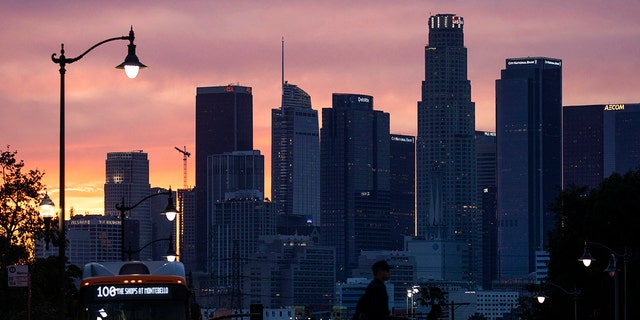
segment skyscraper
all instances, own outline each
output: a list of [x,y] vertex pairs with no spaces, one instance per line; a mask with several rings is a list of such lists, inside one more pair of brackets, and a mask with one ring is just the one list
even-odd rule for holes
[[272,164],[271,175],[272,179],[271,194],[278,214],[301,217],[303,222],[310,221],[312,225],[319,225],[320,203],[320,152],[318,122],[318,111],[311,109],[310,95],[295,85],[284,82],[283,86],[282,107],[277,109],[272,109]]
[[[480,244],[473,242],[477,238],[474,232],[478,229],[474,225],[477,212],[476,193],[475,109],[475,105],[471,100],[471,84],[467,77],[467,50],[464,46],[463,18],[453,14],[438,14],[429,18],[429,39],[425,49],[425,79],[422,83],[422,100],[418,102],[418,133],[416,142],[417,178],[417,235],[433,240],[458,241],[460,246],[470,246],[469,255],[480,248]],[[464,269],[452,272],[461,275],[461,279],[471,281],[474,274],[472,258],[468,255],[459,266]],[[457,267],[444,265],[444,269]]]
[[564,106],[563,111],[563,177],[565,186],[572,184],[594,188],[604,179],[615,173],[623,174],[640,166],[640,104],[617,103],[613,104],[576,106]]
[[275,218],[272,202],[264,202],[264,158],[257,149],[252,151],[236,151],[208,156],[207,190],[209,190],[207,212],[209,228],[209,246],[207,250],[210,266],[209,270],[216,278],[216,286],[233,286],[235,290],[240,290],[241,282],[239,275],[235,274],[251,253],[256,251],[259,236],[275,235]]
[[357,267],[357,259],[361,250],[380,250],[389,249],[391,245],[390,236],[390,147],[389,114],[381,111],[373,110],[373,97],[359,94],[333,94],[333,107],[322,109],[321,153],[321,243],[336,247],[337,278],[343,282],[349,274],[351,269]]
[[[196,184],[196,252],[205,253],[207,246],[207,188],[207,157],[214,154],[221,154],[225,152],[253,150],[252,88],[236,85],[226,85],[228,86],[198,87],[196,94],[196,152],[195,156]],[[205,257],[201,256],[197,262],[197,268],[203,271],[206,267]]]
[[[105,215],[110,216],[119,217],[120,213],[116,208],[116,204],[123,204],[126,206],[132,206],[150,194],[149,173],[149,162],[147,156],[142,150],[127,152],[111,152],[107,153],[106,165],[106,180],[104,188]],[[152,232],[150,203],[146,201],[141,203],[135,208],[126,213],[128,218],[125,221],[125,231],[127,235],[133,233],[138,234],[137,239],[128,239],[125,236],[125,247],[131,246],[133,249],[152,241]],[[140,253],[140,260],[151,260],[151,250]],[[136,220],[139,226],[139,230],[127,230],[134,226],[126,221]]]
[[481,224],[481,228],[478,236],[481,236],[482,249],[478,258],[482,261],[477,263],[483,267],[479,270],[482,277],[482,287],[486,290],[492,288],[492,281],[496,279],[497,247],[496,206],[496,136],[495,132],[476,131],[477,171],[478,213]]
[[390,188],[391,192],[390,211],[394,232],[392,232],[392,248],[395,250],[404,250],[404,236],[410,236],[415,235],[415,137],[406,135],[390,134]]
[[497,182],[498,264],[498,276],[500,280],[523,279],[536,270],[535,261],[537,255],[544,251],[547,243],[546,234],[553,226],[554,215],[549,211],[548,207],[558,195],[562,182],[562,60],[543,57],[506,59],[506,68],[501,71],[501,77],[496,83]]

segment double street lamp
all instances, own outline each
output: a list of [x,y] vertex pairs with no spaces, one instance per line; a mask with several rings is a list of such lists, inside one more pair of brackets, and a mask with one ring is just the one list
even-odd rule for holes
[[[61,44],[60,57],[55,53],[51,54],[51,59],[54,63],[59,65],[60,81],[60,146],[59,151],[60,181],[60,195],[59,199],[60,211],[58,231],[59,253],[59,258],[63,272],[65,268],[65,248],[66,244],[65,229],[65,81],[66,65],[73,63],[81,59],[87,54],[97,47],[108,42],[120,40],[129,41],[128,48],[128,53],[124,61],[115,68],[124,69],[129,78],[135,78],[139,70],[148,67],[140,62],[136,54],[136,45],[134,45],[134,33],[132,27],[128,36],[113,37],[99,42],[92,46],[80,55],[72,58],[67,58],[65,55],[64,44]],[[50,198],[45,202],[48,197],[48,194],[43,200],[41,212],[43,218],[47,217],[52,218],[55,214],[55,210],[53,210],[53,203]],[[64,318],[64,297],[61,293],[61,303],[59,313],[60,318]]]
[[[125,213],[136,208],[142,203],[147,200],[153,197],[164,195],[168,195],[167,200],[168,203],[166,208],[160,213],[166,216],[167,220],[172,221],[174,220],[177,214],[177,211],[173,202],[173,193],[170,187],[169,190],[163,192],[153,193],[145,197],[132,206],[126,206],[124,202],[124,196],[121,204],[116,204],[116,209],[120,211],[121,227],[121,260],[125,262],[125,253],[127,252],[125,249]],[[140,251],[152,243],[148,243],[136,253]],[[159,239],[158,241],[163,240]]]
[[607,273],[614,278],[614,284],[615,316],[615,320],[620,320],[619,273],[617,267],[618,258],[623,258],[624,289],[624,300],[623,304],[624,314],[624,319],[628,320],[627,315],[628,302],[627,300],[628,294],[627,277],[628,279],[627,264],[631,255],[626,249],[622,254],[616,252],[610,248],[600,243],[595,242],[585,241],[584,250],[583,255],[578,260],[582,262],[585,267],[589,267],[593,261],[597,261],[592,256],[590,252],[590,245],[597,246],[609,251],[609,262],[607,267],[602,271]]

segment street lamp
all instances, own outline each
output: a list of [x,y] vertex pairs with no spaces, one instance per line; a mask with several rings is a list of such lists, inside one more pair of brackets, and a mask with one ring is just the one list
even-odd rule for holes
[[619,273],[617,267],[618,258],[622,258],[624,263],[623,267],[624,279],[624,301],[623,305],[624,313],[624,319],[627,320],[627,309],[628,303],[627,299],[628,295],[627,284],[627,263],[631,255],[625,250],[621,255],[610,248],[600,243],[585,241],[584,249],[584,253],[578,260],[582,262],[585,267],[589,267],[592,261],[597,261],[591,255],[589,247],[591,245],[597,246],[608,250],[610,257],[608,266],[602,271],[607,273],[614,278],[614,284],[615,316],[615,320],[619,320],[620,318],[619,280]]
[[124,62],[115,67],[117,68],[124,69],[129,78],[135,78],[139,69],[148,68],[140,62],[135,53],[134,36],[132,27],[128,36],[110,38],[97,43],[78,56],[73,58],[67,58],[65,55],[64,44],[61,44],[60,56],[56,57],[56,52],[51,55],[52,61],[60,66],[59,72],[60,74],[60,148],[59,152],[60,172],[60,198],[59,239],[60,243],[59,250],[59,256],[62,260],[65,256],[65,230],[64,226],[65,220],[65,81],[66,65],[76,62],[97,47],[105,43],[118,40],[129,40],[128,53]]
[[[576,320],[578,319],[577,304],[578,296],[582,293],[574,287],[574,291],[569,291],[560,286],[555,284],[556,283],[548,282],[544,282],[541,286],[545,284],[548,284],[553,286],[565,293],[573,296],[574,304],[574,319]],[[535,296],[537,300],[540,304],[544,303],[547,297],[543,294],[539,294]]]
[[[60,195],[59,199],[60,211],[58,230],[59,254],[58,253],[63,274],[65,270],[65,248],[66,244],[65,229],[65,81],[66,65],[76,62],[97,47],[105,43],[118,40],[129,40],[128,52],[124,62],[115,68],[124,68],[128,78],[135,78],[139,69],[148,68],[140,62],[135,53],[134,34],[132,27],[130,28],[129,36],[125,36],[110,38],[97,43],[78,56],[73,58],[66,58],[63,44],[61,43],[60,56],[56,57],[56,53],[51,54],[51,59],[54,63],[59,65],[60,81],[60,126],[59,171]],[[64,310],[65,309],[64,296],[61,291],[60,297],[59,316],[62,320],[65,317]]]
[[47,192],[39,205],[39,214],[43,219],[45,223],[45,249],[48,250],[49,248],[49,243],[51,239],[51,231],[50,229],[51,221],[56,214],[55,211],[55,205],[48,195]]
[[124,196],[121,204],[116,204],[116,209],[120,211],[121,227],[121,260],[125,262],[125,227],[124,229],[125,221],[125,212],[132,210],[138,206],[145,201],[153,197],[164,195],[168,195],[167,206],[160,214],[164,214],[169,221],[173,221],[177,215],[177,211],[173,202],[173,193],[170,187],[168,191],[160,192],[151,194],[145,197],[132,206],[126,206],[124,202]]

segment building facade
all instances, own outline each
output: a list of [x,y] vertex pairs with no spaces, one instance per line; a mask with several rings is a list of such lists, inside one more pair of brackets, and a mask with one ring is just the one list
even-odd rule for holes
[[121,257],[120,251],[121,237],[120,239],[121,231],[120,229],[121,223],[120,219],[112,216],[90,215],[73,215],[70,220],[66,222],[68,246],[67,253],[70,263],[81,267],[90,262],[103,261],[119,261]]
[[564,106],[563,111],[563,185],[587,186],[591,188],[597,187],[601,181],[614,173],[623,174],[640,166],[640,104],[624,103],[587,105],[577,106]]
[[[428,43],[425,47],[425,79],[422,83],[422,100],[418,102],[418,133],[416,142],[417,226],[417,235],[427,239],[447,241],[457,241],[462,245],[471,247],[461,266],[465,270],[457,270],[453,274],[460,274],[465,280],[476,281],[478,273],[473,271],[473,253],[482,247],[476,242],[477,214],[475,128],[475,105],[471,100],[471,85],[467,75],[467,50],[464,45],[463,18],[453,14],[437,14],[429,18],[429,30]],[[444,265],[444,269],[455,267]]]
[[524,279],[535,270],[536,251],[546,250],[547,232],[553,228],[554,215],[548,208],[558,194],[562,185],[562,61],[557,59],[541,57],[506,59],[506,68],[501,71],[501,77],[496,83],[497,182],[498,272],[499,280]]
[[318,116],[317,110],[312,110],[310,96],[303,90],[297,86],[284,82],[281,108],[272,109],[272,160],[271,175],[272,179],[271,192],[272,198],[278,214],[290,216],[302,216],[304,222],[309,221],[311,225],[318,226],[320,222],[320,154]]
[[335,269],[335,249],[315,243],[311,237],[294,235],[261,236],[257,252],[251,255],[250,263],[244,266],[244,277],[243,294],[246,305],[259,303],[268,306],[306,306],[315,312],[324,311],[330,311],[334,301]]
[[345,281],[351,269],[357,267],[357,258],[361,250],[382,250],[391,248],[390,209],[390,148],[389,113],[373,110],[373,97],[359,94],[333,94],[333,107],[322,109],[321,150],[321,239],[323,244],[336,247],[336,269],[338,281]]
[[[141,150],[128,152],[107,152],[106,167],[106,181],[104,187],[105,216],[120,217],[120,211],[116,209],[116,205],[132,206],[150,194],[149,173],[149,162],[147,154]],[[125,247],[137,248],[152,241],[152,228],[150,203],[146,201],[126,213],[125,226]],[[152,254],[150,250],[139,253],[139,260],[151,260]],[[135,229],[136,224],[139,229]]]
[[392,248],[399,251],[404,249],[404,236],[413,236],[415,233],[415,137],[406,135],[390,134],[390,182],[391,190],[390,213],[392,221],[392,227],[394,231],[391,235],[392,239]]
[[[195,118],[196,130],[196,149],[195,153],[196,187],[196,252],[205,252],[207,247],[207,194],[207,156],[227,152],[253,150],[253,107],[252,88],[236,85],[228,85],[226,86],[200,87],[196,89],[196,114]],[[196,267],[200,270],[206,270],[206,257],[200,257],[197,262]]]
[[495,132],[476,131],[477,172],[478,212],[480,221],[481,229],[478,234],[481,238],[482,248],[478,262],[481,267],[480,272],[482,276],[481,284],[482,288],[486,290],[492,288],[492,281],[496,279],[497,271],[497,227],[496,223],[497,219],[496,214],[496,136]]

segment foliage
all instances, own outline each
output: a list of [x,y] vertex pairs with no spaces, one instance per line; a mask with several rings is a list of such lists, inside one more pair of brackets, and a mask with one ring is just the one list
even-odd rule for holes
[[0,268],[4,268],[8,265],[19,263],[24,264],[34,260],[33,250],[36,239],[41,236],[42,224],[43,222],[39,215],[38,207],[41,199],[41,193],[42,187],[41,180],[44,174],[37,170],[30,170],[24,172],[24,162],[16,159],[17,151],[9,151],[8,148],[0,154],[0,168],[1,172],[0,181]]
[[[627,272],[628,301],[636,301],[639,297],[634,291],[640,284],[637,272],[638,261],[634,258],[640,254],[640,238],[637,234],[640,223],[640,169],[623,175],[614,174],[602,182],[598,187],[590,190],[586,187],[570,186],[562,191],[551,208],[556,214],[556,227],[549,235],[549,245],[548,250],[550,254],[548,281],[560,287],[564,290],[551,286],[547,287],[545,294],[550,297],[549,304],[545,303],[545,308],[561,318],[573,318],[574,297],[566,292],[580,291],[578,298],[578,318],[586,318],[597,313],[613,319],[615,281],[603,271],[609,263],[610,249],[616,253],[619,259],[617,266],[622,279],[623,261],[622,253],[631,253],[627,268],[631,272]],[[583,253],[585,242],[593,243],[589,246],[592,256],[596,259],[588,269],[577,260]],[[620,279],[620,300],[623,296],[624,284]],[[629,307],[629,319],[632,319],[633,308]]]
[[[44,320],[51,319],[58,319],[59,315],[57,311],[61,301],[59,301],[61,288],[64,288],[65,295],[66,314],[71,315],[77,313],[79,295],[73,281],[81,277],[82,272],[76,265],[68,265],[65,270],[65,274],[61,275],[61,261],[56,255],[45,259],[36,259],[30,267],[31,287],[31,318]],[[0,285],[0,319],[27,319],[29,299],[28,298],[28,291],[26,287],[7,287],[6,275],[7,271],[6,268],[0,271],[2,282]]]
[[447,305],[446,297],[446,293],[439,288],[434,286],[426,286],[420,288],[419,295],[420,297],[416,299],[416,302],[423,306],[430,307],[430,310],[427,316],[427,320],[436,319],[442,314],[442,306]]

